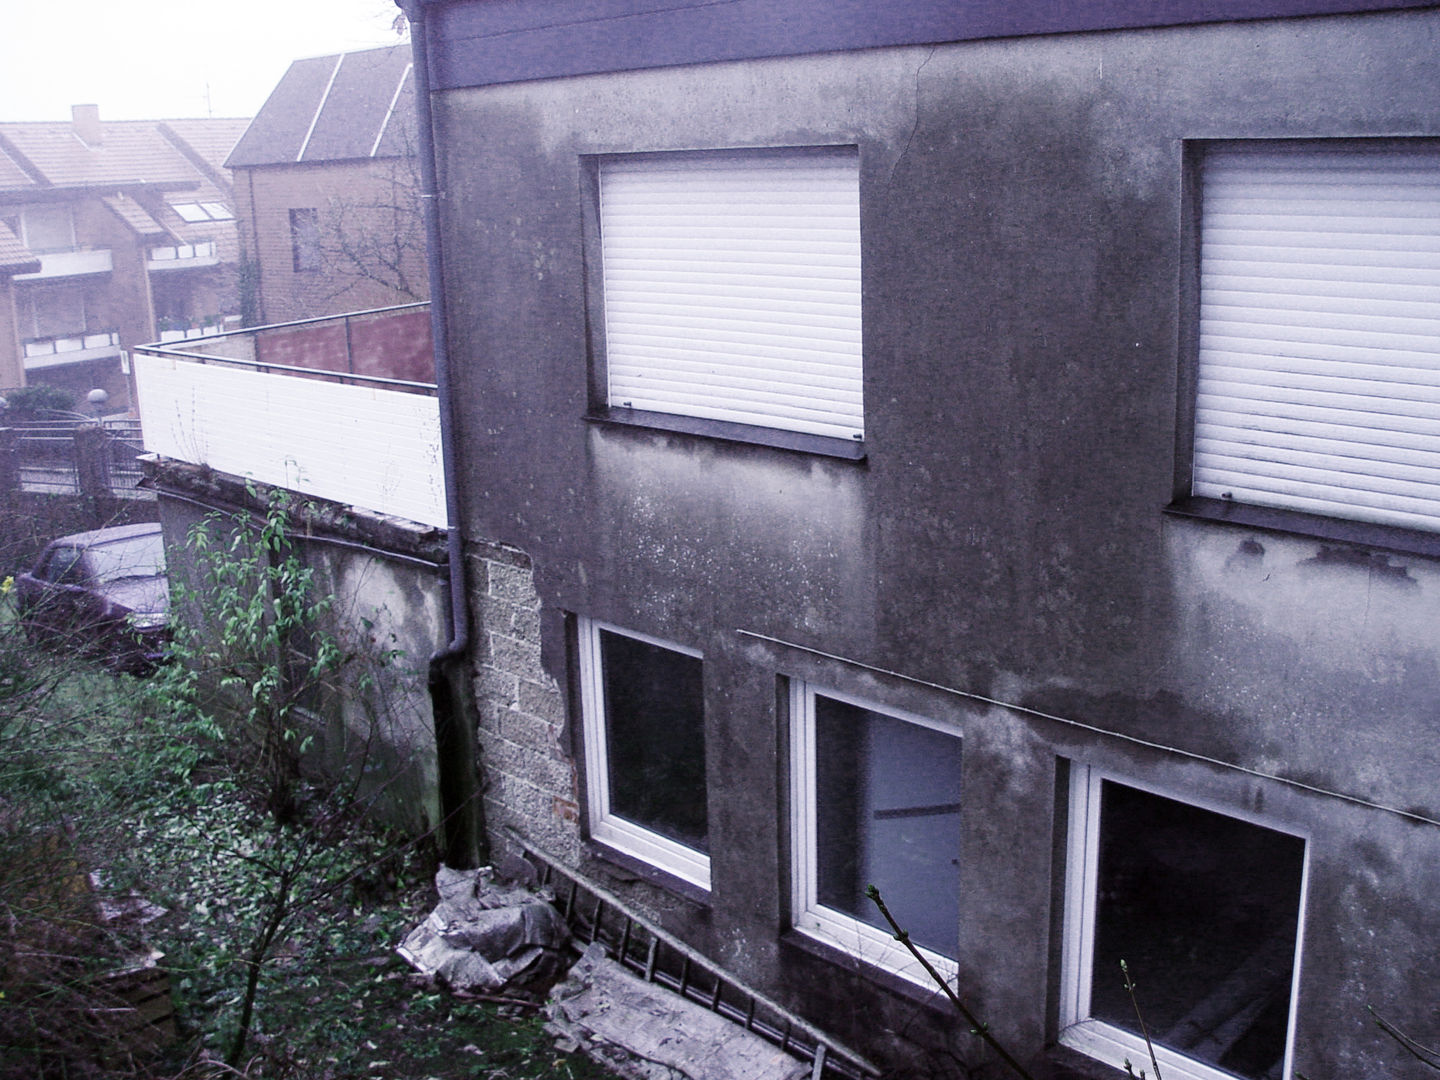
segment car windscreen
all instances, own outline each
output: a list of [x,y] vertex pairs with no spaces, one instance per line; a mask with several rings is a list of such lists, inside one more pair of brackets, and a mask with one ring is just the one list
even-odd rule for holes
[[165,574],[165,564],[163,542],[159,533],[131,537],[124,540],[93,546],[88,549],[87,560],[94,581],[99,584],[135,577],[152,577]]

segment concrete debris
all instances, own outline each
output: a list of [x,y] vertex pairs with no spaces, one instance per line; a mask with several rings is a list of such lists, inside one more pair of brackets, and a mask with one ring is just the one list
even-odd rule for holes
[[435,879],[440,902],[423,923],[408,934],[396,951],[422,974],[437,978],[455,991],[490,992],[547,986],[562,974],[568,964],[564,949],[570,935],[563,919],[550,903],[525,888],[498,884],[490,867],[463,872],[442,866]]
[[550,1022],[546,1027],[556,1038],[559,1049],[580,1049],[630,1080],[801,1080],[811,1069],[751,1032],[666,989],[643,981],[609,958],[603,946],[591,945],[563,982],[553,989],[547,1011]]
[[147,900],[134,889],[119,895],[110,895],[109,882],[102,871],[92,871],[89,875],[90,887],[97,897],[98,913],[105,923],[143,926],[168,913],[168,909]]

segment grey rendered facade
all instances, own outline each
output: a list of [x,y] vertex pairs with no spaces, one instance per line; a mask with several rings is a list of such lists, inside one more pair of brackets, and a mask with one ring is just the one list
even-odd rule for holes
[[[1440,538],[1430,533],[1191,497],[1198,315],[1199,169],[1213,140],[1422,140],[1440,138],[1440,12],[1429,7],[899,44],[569,73],[534,64],[487,85],[462,58],[483,48],[480,4],[425,4],[437,74],[432,80],[464,533],[472,546],[471,608],[482,634],[476,670],[488,822],[497,845],[513,827],[657,915],[666,927],[876,1059],[913,1076],[984,1055],[945,1007],[865,953],[798,931],[795,731],[806,687],[959,736],[963,759],[958,831],[958,985],[999,1036],[1039,1067],[1114,1075],[1068,1043],[1084,775],[1103,776],[1303,841],[1286,1061],[1307,1078],[1409,1075],[1415,1064],[1370,1022],[1367,1004],[1424,1041],[1436,1032],[1440,808],[1435,786],[1440,708]],[[862,253],[864,439],[845,449],[699,422],[629,416],[606,402],[595,175],[604,156],[685,150],[856,146]],[[586,652],[599,624],[700,657],[709,889],[597,840],[585,754]],[[545,43],[547,15],[518,6],[504,41]],[[723,54],[698,20],[679,29]]]

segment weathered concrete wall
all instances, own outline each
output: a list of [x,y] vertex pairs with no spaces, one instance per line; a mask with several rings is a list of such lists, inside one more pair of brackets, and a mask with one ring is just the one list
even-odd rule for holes
[[[329,768],[360,767],[388,816],[416,834],[439,823],[436,750],[426,676],[428,656],[446,643],[443,531],[328,503],[299,499],[289,510],[292,549],[314,573],[314,595],[330,602],[315,628],[332,636],[351,657],[333,685],[318,687],[309,705],[321,716],[324,760]],[[188,541],[194,527],[208,520],[222,537],[233,533],[236,513],[264,514],[269,488],[257,488],[253,495],[242,480],[204,469],[164,460],[148,467],[156,485],[172,580],[186,580],[196,572]]]
[[[703,653],[712,892],[700,903],[581,850],[584,864],[705,950],[881,1056],[906,1043],[974,1050],[947,1013],[899,991],[860,959],[818,954],[788,934],[787,726],[776,683],[791,677],[956,725],[965,740],[960,984],[998,1031],[1032,1054],[1055,1037],[1067,768],[1090,764],[1302,833],[1311,846],[1295,1067],[1310,1077],[1403,1074],[1401,1053],[1366,1022],[1366,1003],[1417,1033],[1433,1034],[1440,829],[1354,799],[1440,820],[1434,730],[1440,693],[1439,570],[1434,558],[1166,516],[1186,435],[1191,230],[1186,145],[1202,139],[1440,136],[1440,15],[1419,11],[891,49],[512,84],[436,96],[467,531],[515,547],[532,558],[542,666],[512,683],[491,661],[478,684],[495,729],[527,685],[553,687],[488,748],[514,779],[491,788],[491,815],[574,852],[574,832],[553,799],[576,799],[555,748],[559,689],[571,685],[567,616],[596,618]],[[586,154],[839,143],[860,146],[867,460],[856,463],[688,435],[586,423],[593,328],[587,323]],[[580,745],[566,729],[559,750],[574,762]],[[979,695],[1035,711],[997,708],[964,695]]]

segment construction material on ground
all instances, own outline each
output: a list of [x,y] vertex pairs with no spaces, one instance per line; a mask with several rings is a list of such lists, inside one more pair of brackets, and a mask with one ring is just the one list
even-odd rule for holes
[[471,992],[546,990],[567,968],[571,957],[564,951],[570,935],[562,917],[544,897],[522,887],[498,884],[491,868],[463,871],[442,867],[435,878],[440,901],[428,917],[406,937],[396,951],[419,972],[436,978],[455,991]]
[[616,962],[645,981],[656,984],[761,1037],[807,1065],[809,1075],[819,1080],[867,1080],[881,1075],[876,1066],[823,1031],[752,987],[664,930],[628,904],[512,831],[511,838],[523,849],[542,890],[551,890],[576,942],[602,942]]
[[563,982],[551,991],[548,1029],[558,1037],[560,1049],[582,1050],[629,1080],[799,1080],[810,1075],[811,1067],[746,1029],[693,1002],[631,974],[609,956],[603,945],[591,945]]

